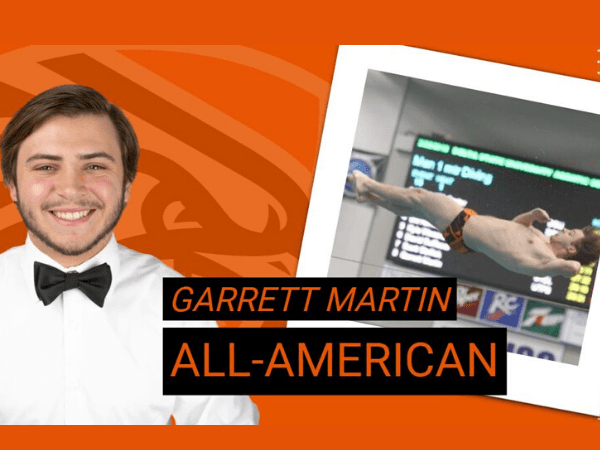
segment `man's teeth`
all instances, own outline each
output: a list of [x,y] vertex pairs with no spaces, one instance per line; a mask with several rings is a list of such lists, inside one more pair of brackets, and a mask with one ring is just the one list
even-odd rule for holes
[[82,218],[88,215],[91,211],[92,210],[84,210],[86,211],[68,212],[52,211],[53,214],[59,218],[63,219],[64,220],[77,220]]

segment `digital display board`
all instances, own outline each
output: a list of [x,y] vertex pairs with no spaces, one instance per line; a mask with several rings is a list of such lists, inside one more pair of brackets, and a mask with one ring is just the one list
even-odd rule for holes
[[[588,225],[600,226],[600,177],[574,172],[532,161],[510,157],[498,153],[420,136],[415,141],[406,187],[412,186],[446,194],[462,205],[474,209],[480,214],[511,220],[518,215],[538,207],[547,211],[552,220],[546,224],[533,224],[549,237],[565,228],[582,228]],[[390,242],[387,258],[397,264],[480,284],[584,309],[588,309],[597,264],[582,267],[579,273],[569,279],[562,277],[532,277],[515,273],[503,268],[484,255],[475,253],[464,255],[451,251],[440,232],[425,220],[412,217],[398,217]]]

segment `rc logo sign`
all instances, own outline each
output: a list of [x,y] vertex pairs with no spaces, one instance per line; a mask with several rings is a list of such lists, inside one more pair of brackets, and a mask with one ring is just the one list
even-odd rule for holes
[[491,322],[504,325],[508,327],[518,328],[519,320],[524,303],[524,299],[504,292],[488,290],[485,295],[480,315],[480,319],[484,321]]

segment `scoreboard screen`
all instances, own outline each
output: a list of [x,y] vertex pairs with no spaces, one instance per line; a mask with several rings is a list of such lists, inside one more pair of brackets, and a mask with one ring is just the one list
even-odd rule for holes
[[[419,136],[415,142],[406,186],[421,187],[431,191],[444,193],[459,203],[475,210],[480,214],[511,220],[518,215],[538,207],[547,211],[552,220],[546,224],[533,224],[548,237],[566,228],[582,228],[588,225],[600,226],[600,177],[566,170],[534,161],[529,161],[463,145]],[[585,309],[589,306],[596,269],[596,263],[584,267],[570,279],[562,277],[532,277],[508,271],[484,255],[475,253],[464,255],[451,251],[440,232],[426,221],[412,217],[398,217],[390,242],[387,259],[397,264],[441,275],[451,276],[511,292]]]

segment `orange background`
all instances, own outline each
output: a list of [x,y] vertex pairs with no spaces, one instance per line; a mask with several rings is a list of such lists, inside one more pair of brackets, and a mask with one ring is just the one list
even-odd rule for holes
[[[37,92],[57,84],[72,82],[93,86],[123,108],[138,132],[142,149],[139,173],[133,188],[132,199],[116,231],[119,240],[130,248],[154,254],[186,275],[211,276],[290,276],[295,272],[336,53],[337,46],[226,46],[175,47],[114,45],[106,47],[40,47],[0,46],[0,88],[2,128],[17,106]],[[345,443],[372,445],[415,445],[432,438],[440,445],[446,439],[461,443],[475,438],[486,448],[491,440],[504,447],[514,445],[515,441],[539,446],[597,438],[600,427],[596,418],[489,398],[475,397],[328,397],[261,396],[253,398],[260,408],[262,425],[354,425],[350,432],[324,429],[319,442],[332,447]],[[558,45],[521,46],[509,45],[418,45],[418,47],[599,81],[597,47]],[[202,431],[118,430],[105,435],[95,429],[85,432],[88,440],[135,439],[142,444],[172,445],[173,440],[186,440],[188,445],[204,444]],[[5,190],[0,192],[0,251],[23,242],[24,230]],[[302,430],[236,431],[260,446],[270,442],[287,447],[312,442]],[[356,436],[356,425],[393,425],[405,431],[393,434],[380,430],[366,438]],[[67,437],[72,432],[39,430],[27,438],[39,443]],[[207,443],[221,445],[223,433],[210,431]],[[15,438],[24,439],[20,431],[11,431]],[[228,323],[232,326],[268,324]]]

